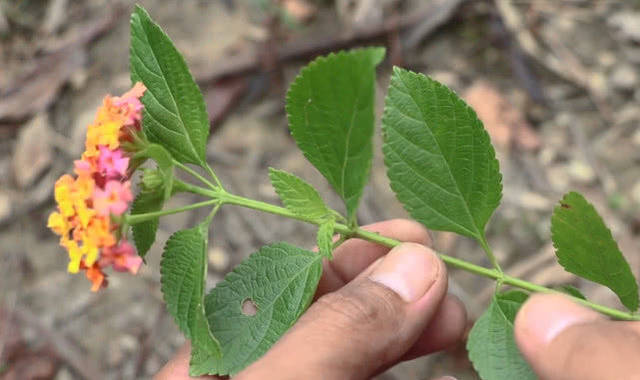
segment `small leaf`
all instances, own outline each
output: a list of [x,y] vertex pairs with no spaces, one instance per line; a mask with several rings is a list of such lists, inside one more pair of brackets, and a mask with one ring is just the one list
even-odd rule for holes
[[571,192],[566,194],[554,210],[551,221],[551,230],[553,243],[559,263],[569,272],[606,286],[616,293],[624,305],[631,311],[637,311],[639,302],[638,286],[628,263],[619,248],[611,233],[600,216],[595,209],[580,193]]
[[349,219],[353,217],[364,187],[368,179],[372,157],[372,140],[374,129],[375,68],[382,60],[386,51],[382,48],[366,48],[341,52],[318,58],[305,67],[288,90],[286,110],[288,114],[289,126],[295,140],[307,159],[312,163],[329,182],[345,202]]
[[269,168],[269,176],[273,187],[287,209],[296,214],[314,219],[320,219],[325,218],[332,213],[326,205],[316,190],[309,184],[295,175],[277,169]]
[[[136,247],[139,256],[144,257],[155,241],[159,221],[159,217],[154,219],[132,225],[132,229],[133,237]],[[131,211],[131,215],[141,214],[158,211],[162,209],[164,201],[162,193],[157,191],[141,191],[136,197],[132,205]]]
[[[193,360],[201,371],[206,365],[210,366],[205,373],[224,375],[235,374],[262,356],[295,322],[311,302],[322,272],[322,255],[295,247],[285,243],[276,243],[263,247],[238,266],[206,296],[206,313],[213,333],[218,339],[222,348],[222,358],[218,360],[208,360],[201,355]],[[258,311],[254,315],[243,313],[244,303],[252,303]]]
[[142,151],[137,153],[136,155],[150,158],[156,162],[158,169],[161,173],[164,181],[163,186],[164,191],[163,196],[163,200],[166,201],[171,197],[172,193],[174,177],[173,170],[174,166],[173,159],[170,153],[161,145],[151,143]]
[[586,300],[586,297],[575,287],[571,285],[563,285],[558,287],[558,290],[571,296],[581,299]]
[[[171,197],[174,177],[173,172],[173,161],[169,152],[160,145],[156,144],[148,144],[145,149],[136,153],[136,158],[144,160],[150,158],[155,161],[162,176],[162,186],[156,188],[151,191],[141,191],[136,197],[132,205],[131,211],[131,215],[153,212],[162,210],[165,201]],[[159,217],[151,220],[133,225],[132,229],[134,241],[139,255],[144,257],[155,241],[159,221]]]
[[328,258],[332,258],[332,254],[333,238],[335,223],[335,219],[329,219],[328,221],[320,225],[317,232],[317,244],[319,253],[324,256]]
[[142,99],[144,105],[143,120],[143,129],[148,139],[167,148],[176,160],[185,163],[192,163],[200,166],[205,165],[205,156],[206,144],[210,126],[202,94],[190,73],[184,59],[167,36],[142,7],[137,6],[131,18],[130,70],[133,82],[142,82],[147,88]]
[[480,376],[484,380],[495,380],[512,379],[525,380],[529,379],[533,380],[538,379],[520,353],[513,335],[513,325],[517,311],[527,298],[527,294],[519,291],[512,291],[495,295],[490,306],[474,325],[468,337],[467,348],[469,352],[469,357]]
[[391,186],[400,201],[412,217],[430,229],[450,231],[481,240],[484,235],[484,229],[488,220],[500,202],[502,187],[498,162],[488,134],[472,109],[452,91],[438,82],[423,75],[395,67],[385,102],[385,109],[382,122],[384,139],[383,151]]
[[197,351],[204,356],[220,358],[220,348],[219,344],[212,334],[204,313],[204,288],[207,270],[206,250],[207,246],[207,231],[208,223],[204,223],[193,228],[179,231],[173,234],[166,243],[161,262],[161,289],[169,312],[174,318],[180,329],[191,342],[193,347],[197,347]]

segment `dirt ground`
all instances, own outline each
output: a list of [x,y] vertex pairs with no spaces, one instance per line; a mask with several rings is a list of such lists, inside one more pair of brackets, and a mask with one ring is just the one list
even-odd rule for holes
[[[377,101],[379,116],[392,63],[434,76],[464,96],[483,120],[496,147],[504,179],[504,200],[490,224],[489,239],[506,272],[545,285],[574,284],[590,298],[614,306],[621,306],[610,292],[566,273],[555,261],[550,243],[549,218],[554,204],[569,190],[582,191],[604,217],[636,274],[640,272],[640,1],[555,0],[489,1],[435,0],[224,0],[147,0],[141,2],[178,45],[204,92],[212,121],[208,157],[229,191],[277,204],[266,173],[269,166],[296,173],[321,189],[333,206],[340,207],[337,197],[300,153],[288,133],[283,107],[286,88],[304,62],[328,51],[365,45],[386,45],[389,56],[379,69]],[[163,219],[156,243],[139,275],[111,274],[108,289],[92,294],[84,276],[66,274],[66,256],[44,224],[53,207],[52,191],[55,178],[70,170],[83,145],[84,131],[106,93],[119,94],[128,88],[128,16],[135,2],[126,0],[0,0],[0,379],[149,379],[184,341],[164,307],[159,284],[159,260],[163,243],[174,230],[193,225],[202,215],[191,213]],[[235,265],[266,242],[285,240],[308,248],[314,244],[313,227],[248,210],[225,208],[217,215],[211,230],[209,286],[213,286]],[[428,379],[447,373],[462,379],[476,379],[462,346],[448,352],[402,364],[381,375],[379,379]],[[377,135],[373,175],[358,216],[361,224],[407,215],[388,188]],[[494,288],[492,282],[452,269],[449,289],[467,304],[471,319],[479,316]],[[432,233],[437,250],[485,265],[483,252],[473,242],[449,233]],[[172,205],[191,203],[196,198],[180,197]]]

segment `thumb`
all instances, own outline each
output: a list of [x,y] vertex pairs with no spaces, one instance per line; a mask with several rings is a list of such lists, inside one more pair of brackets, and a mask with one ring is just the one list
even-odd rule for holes
[[337,291],[323,296],[317,300],[290,331],[262,358],[240,374],[238,379],[270,378],[277,368],[278,379],[365,379],[398,361],[418,339],[436,312],[446,293],[447,283],[445,266],[433,251],[419,244],[405,243],[393,249],[384,257],[378,260],[351,282]]
[[596,312],[578,305],[561,295],[533,295],[523,306],[516,317],[514,334],[519,348],[536,373],[543,379],[573,380],[608,379],[640,379],[640,363],[637,359],[640,355],[640,324],[636,322],[618,322],[609,320]]

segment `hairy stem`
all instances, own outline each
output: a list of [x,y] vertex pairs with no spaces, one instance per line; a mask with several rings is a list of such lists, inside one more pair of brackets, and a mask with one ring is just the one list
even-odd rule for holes
[[[215,190],[218,187],[212,183],[194,170],[187,166],[174,159],[173,164],[191,175],[202,182],[202,183]],[[214,173],[214,179],[219,183],[218,179],[216,178]],[[209,168],[209,170],[213,171]],[[220,188],[222,188],[221,185]]]
[[222,183],[221,182],[213,170],[210,165],[205,164],[205,167],[208,173],[214,180],[217,185],[220,189],[223,189]]
[[212,205],[220,204],[220,201],[217,199],[212,199],[210,200],[196,203],[175,209],[165,210],[147,213],[131,215],[124,215],[124,223],[127,223],[129,225],[133,225],[154,219],[162,216],[174,214],[195,209]]
[[[607,307],[563,293],[559,291],[506,275],[500,268],[484,237],[480,243],[487,253],[495,268],[487,268],[438,252],[439,257],[449,266],[495,280],[500,284],[508,285],[532,292],[552,294],[562,294],[571,298],[574,302],[578,303],[611,317],[622,320],[640,320],[640,316],[627,312]],[[317,225],[323,224],[323,220],[312,218],[302,215],[295,214],[287,209],[282,207],[228,193],[222,189],[212,190],[205,189],[189,184],[184,184],[185,188],[191,192],[213,198],[209,201],[194,204],[195,208],[220,202],[220,204],[231,204],[306,222]],[[357,227],[352,227],[336,222],[334,232],[342,235],[357,238],[380,244],[391,248],[397,246],[403,242]],[[148,214],[141,214],[128,217],[130,218],[141,217]],[[127,221],[132,224],[130,220]]]
[[494,254],[487,241],[483,233],[482,238],[478,240],[490,261],[492,265],[497,271],[501,273],[503,272]]

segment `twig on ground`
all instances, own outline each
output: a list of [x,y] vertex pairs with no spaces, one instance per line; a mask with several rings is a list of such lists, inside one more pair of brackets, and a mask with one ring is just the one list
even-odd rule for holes
[[[352,47],[356,45],[380,40],[395,30],[405,30],[418,23],[427,24],[426,30],[416,34],[414,39],[423,38],[428,34],[447,21],[454,12],[449,8],[456,9],[452,5],[457,5],[462,0],[443,0],[436,2],[430,2],[420,10],[404,16],[398,20],[394,20],[343,36],[333,36],[322,38],[306,39],[291,42],[276,48],[273,54],[274,62],[270,62],[270,67],[274,64],[279,65],[288,62],[308,59],[337,50]],[[264,71],[264,65],[261,59],[261,55],[254,52],[251,52],[229,58],[226,62],[214,65],[210,71],[195,72],[195,76],[200,84],[215,83],[221,79]],[[428,20],[432,20],[429,24]]]
[[611,111],[610,107],[606,101],[593,86],[589,79],[590,75],[588,70],[573,53],[560,42],[555,36],[547,37],[546,43],[548,44],[552,51],[551,53],[544,50],[527,28],[521,16],[516,9],[512,1],[508,0],[495,0],[496,7],[505,25],[511,32],[523,51],[536,60],[549,70],[560,77],[584,89],[588,92],[590,98],[599,110],[602,117],[606,120],[610,120],[611,116]]

